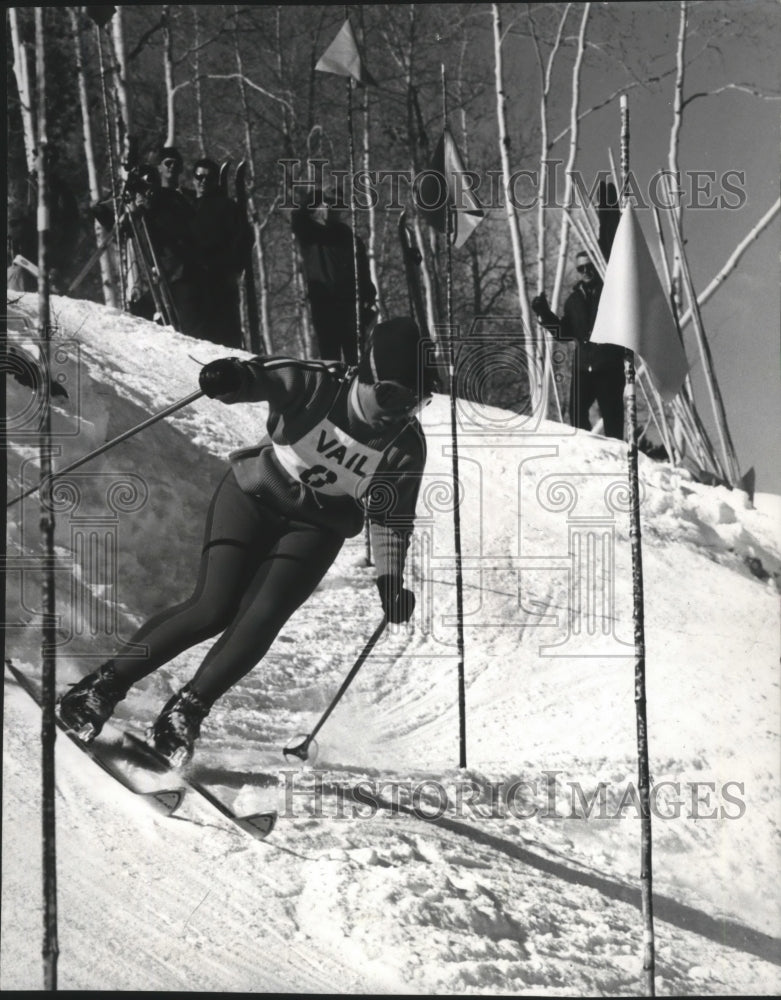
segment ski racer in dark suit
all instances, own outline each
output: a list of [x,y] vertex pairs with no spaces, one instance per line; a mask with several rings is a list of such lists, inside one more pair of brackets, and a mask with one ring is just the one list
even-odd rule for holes
[[[132,685],[187,649],[222,632],[191,681],[167,703],[154,725],[153,743],[175,766],[189,760],[202,721],[214,703],[260,661],[289,617],[313,593],[347,539],[360,533],[367,515],[370,522],[380,601],[389,622],[407,622],[414,611],[414,594],[403,586],[404,567],[426,455],[425,437],[415,414],[431,394],[432,382],[419,364],[421,339],[414,321],[401,317],[377,325],[358,370],[339,363],[308,362],[281,357],[225,358],[204,366],[199,381],[205,393],[226,403],[266,401],[269,408],[265,435],[259,443],[231,454],[230,467],[216,490],[208,512],[199,577],[191,598],[149,620],[110,661],[59,697],[59,717],[86,741],[93,739]],[[138,645],[147,647],[146,656],[138,658]]]

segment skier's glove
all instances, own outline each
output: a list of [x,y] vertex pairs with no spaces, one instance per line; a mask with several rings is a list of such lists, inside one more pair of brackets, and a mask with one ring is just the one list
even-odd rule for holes
[[226,358],[217,360],[206,365],[202,369],[199,376],[199,386],[208,397],[213,398],[231,395],[241,387],[243,380],[242,370],[238,359],[232,358]]
[[401,579],[390,574],[386,574],[377,578],[377,585],[383,609],[388,621],[394,623],[401,623],[409,621],[414,611],[415,605],[415,596],[413,592],[403,587]]
[[545,312],[550,308],[545,293],[535,296],[531,301],[531,307],[535,314],[539,314]]

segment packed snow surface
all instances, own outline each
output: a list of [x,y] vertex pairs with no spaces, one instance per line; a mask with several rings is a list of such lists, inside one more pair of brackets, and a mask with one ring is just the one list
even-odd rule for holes
[[[277,829],[263,843],[253,840],[197,796],[188,795],[176,816],[165,818],[104,774],[64,737],[56,745],[57,886],[60,989],[365,994],[642,995],[643,989],[632,572],[625,445],[482,403],[457,401],[459,489],[454,491],[450,400],[438,395],[422,416],[430,453],[406,577],[418,599],[415,618],[386,632],[319,735],[319,754],[302,765],[283,758],[281,748],[311,731],[382,617],[363,535],[348,541],[320,588],[284,629],[264,661],[219,701],[206,721],[191,771],[238,813],[278,809]],[[781,991],[779,873],[779,498],[701,485],[684,472],[640,456],[648,724],[652,789],[653,873],[657,995],[772,995]],[[207,506],[231,450],[259,439],[264,423],[264,404],[227,407],[204,396],[65,476],[56,492],[58,689],[98,666],[145,618],[190,594]],[[227,352],[94,304],[54,297],[52,371],[70,393],[53,406],[54,468],[61,468],[196,390],[199,366]],[[40,711],[5,673],[0,989],[42,988]],[[8,508],[7,656],[34,677],[41,676],[39,500],[34,495]],[[116,725],[142,732],[163,704],[196,670],[206,646],[193,648],[136,686],[117,708]],[[38,481],[38,407],[28,390],[9,379],[9,496]],[[37,299],[22,295],[12,308],[11,336],[18,344],[35,343]],[[464,650],[457,643],[453,498],[459,501],[463,574]],[[466,767],[460,767],[458,678],[464,660]]]

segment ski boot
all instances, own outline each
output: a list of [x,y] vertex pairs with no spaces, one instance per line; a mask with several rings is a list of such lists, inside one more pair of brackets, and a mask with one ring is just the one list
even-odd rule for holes
[[77,736],[83,743],[91,743],[100,733],[105,723],[113,713],[116,704],[125,697],[130,685],[119,681],[116,677],[113,663],[107,663],[75,684],[58,698],[56,705],[56,713],[61,722]]
[[206,703],[187,684],[183,689],[169,699],[149,732],[149,740],[156,750],[167,759],[171,767],[180,768],[189,763],[193,755],[195,740],[199,737],[201,722],[209,713],[211,706]]

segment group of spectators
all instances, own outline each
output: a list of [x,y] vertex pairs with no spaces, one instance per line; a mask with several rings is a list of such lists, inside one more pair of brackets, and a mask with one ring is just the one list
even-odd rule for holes
[[[210,159],[198,159],[192,167],[192,190],[183,186],[183,159],[175,147],[163,147],[156,164],[135,168],[126,187],[126,233],[134,238],[128,241],[131,263],[127,288],[128,310],[137,315],[153,319],[167,305],[167,321],[185,334],[235,348],[243,346],[239,284],[253,241],[253,232],[237,203],[221,189],[219,164]],[[298,247],[319,358],[357,364],[364,347],[365,337],[376,315],[376,289],[371,280],[365,246],[340,217],[334,196],[319,189],[308,190],[291,214],[291,225]],[[113,225],[113,208],[106,202],[92,209],[105,226]],[[149,263],[160,272],[163,289],[151,287]],[[356,318],[356,263],[359,306]],[[149,262],[149,243],[155,259]]]
[[[122,232],[126,239],[128,262],[126,293],[128,309],[134,314],[150,319],[159,317],[162,305],[165,319],[182,333],[233,348],[244,347],[241,318],[239,281],[254,239],[251,225],[235,201],[220,189],[218,163],[205,157],[196,161],[192,169],[192,189],[183,186],[184,161],[175,147],[163,147],[156,164],[137,167],[129,175],[124,190]],[[113,204],[101,201],[92,211],[104,227],[110,228],[114,222]]]
[[[151,319],[161,317],[185,334],[233,348],[244,348],[239,281],[248,263],[254,235],[244,211],[221,189],[219,164],[208,158],[197,159],[192,168],[192,189],[183,186],[184,162],[176,147],[162,147],[156,163],[134,168],[126,182],[121,226],[129,262],[126,285],[127,307],[133,314]],[[331,194],[313,186],[296,197],[290,221],[298,248],[319,358],[357,364],[365,349],[365,342],[376,316],[376,289],[371,279],[364,244],[340,218],[339,205]],[[569,407],[570,424],[585,429],[591,429],[591,407],[597,403],[605,436],[623,438],[623,349],[610,345],[591,344],[590,340],[603,285],[587,252],[577,254],[576,267],[580,279],[565,302],[562,317],[553,313],[543,292],[530,303],[539,321],[557,340],[575,343]],[[618,217],[614,192],[600,193],[600,241],[604,255],[608,257]],[[91,211],[108,230],[114,226],[113,202],[95,204]]]

